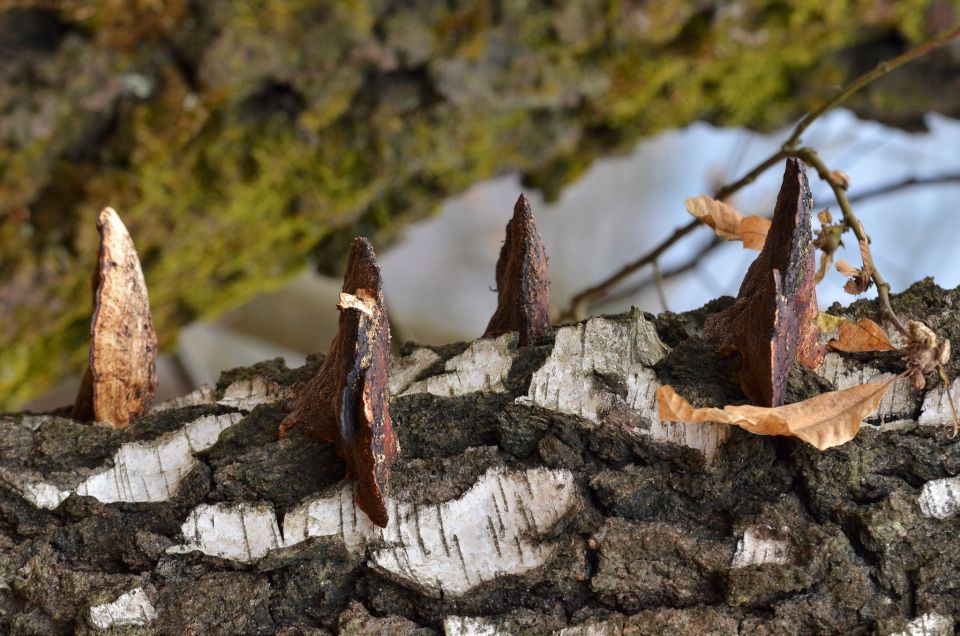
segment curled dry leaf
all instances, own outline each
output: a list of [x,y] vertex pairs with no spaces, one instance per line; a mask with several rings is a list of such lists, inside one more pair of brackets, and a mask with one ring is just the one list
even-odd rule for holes
[[730,241],[741,240],[745,249],[761,250],[765,241],[771,224],[770,220],[758,215],[745,216],[733,207],[726,203],[705,195],[690,197],[685,202],[685,206],[688,212],[713,229],[719,237]]
[[890,341],[882,327],[874,321],[867,319],[862,319],[855,323],[846,319],[840,323],[838,337],[829,342],[829,346],[835,350],[847,352],[867,352],[892,350],[897,349]]
[[131,419],[144,412],[152,399],[158,384],[156,370],[157,340],[152,321],[147,290],[140,264],[132,239],[116,212],[108,206],[98,214],[97,225],[101,237],[98,262],[94,277],[94,307],[90,330],[91,336],[89,364],[73,408],[72,417],[82,421],[98,420],[117,428],[127,427]]
[[399,450],[389,414],[388,381],[390,357],[390,331],[381,288],[380,273],[372,247],[366,238],[356,238],[352,246],[339,303],[340,314],[338,331],[316,376],[299,388],[292,401],[292,411],[280,425],[281,438],[293,427],[300,427],[307,433],[334,444],[338,453],[346,462],[348,476],[356,476],[356,496],[357,504],[377,526],[386,527],[388,517],[385,502],[390,466]]
[[771,221],[764,217],[756,215],[743,217],[740,226],[743,248],[758,251],[762,250],[764,244],[771,225]]
[[783,403],[789,369],[795,360],[812,369],[820,365],[826,349],[819,341],[820,332],[816,322],[818,311],[815,292],[814,253],[810,223],[812,198],[802,165],[797,159],[788,159],[770,230],[763,248],[744,278],[735,304],[706,318],[703,337],[722,355],[739,354],[741,359],[740,384],[745,394],[758,405],[777,406]]
[[754,434],[791,436],[800,439],[822,450],[843,444],[854,438],[863,420],[876,410],[884,394],[895,379],[891,378],[882,382],[862,384],[847,389],[821,394],[798,403],[772,408],[745,405],[720,408],[695,408],[669,386],[661,386],[657,391],[660,419],[688,423],[712,422],[738,426]]
[[519,347],[539,344],[550,335],[552,328],[550,316],[550,285],[548,263],[542,242],[536,228],[529,200],[522,193],[515,204],[514,213],[506,228],[506,239],[502,247],[496,268],[496,279],[498,291],[498,306],[485,331],[484,337],[490,337],[513,331],[519,331]]

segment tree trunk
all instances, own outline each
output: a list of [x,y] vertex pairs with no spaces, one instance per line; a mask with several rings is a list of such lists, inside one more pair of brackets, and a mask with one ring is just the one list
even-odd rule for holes
[[[484,179],[514,171],[551,196],[587,169],[594,158],[627,151],[643,137],[700,120],[765,129],[782,126],[834,94],[835,87],[957,22],[955,3],[932,0],[906,5],[877,0],[828,4],[757,1],[734,5],[714,0],[659,2],[383,2],[378,0],[144,1],[92,0],[0,1],[0,353],[0,408],[14,408],[67,373],[84,371],[89,320],[89,278],[95,251],[95,212],[114,205],[132,231],[147,276],[161,347],[174,343],[179,326],[275,285],[313,260],[334,271],[353,236],[368,235],[379,248],[406,224],[433,211],[444,198]],[[938,52],[870,87],[846,105],[868,117],[916,129],[930,110],[952,117],[960,113],[960,59],[953,48]]]
[[[822,453],[795,439],[757,436],[712,424],[689,426],[658,421],[654,401],[657,384],[668,383],[696,404],[725,404],[742,398],[730,362],[717,359],[699,340],[705,310],[654,317],[636,311],[559,328],[550,344],[517,350],[515,334],[436,349],[408,346],[391,368],[391,408],[402,453],[392,471],[388,527],[377,529],[353,504],[353,489],[331,447],[294,431],[280,441],[276,434],[292,385],[311,376],[318,361],[293,371],[274,361],[225,374],[218,386],[157,407],[125,431],[81,424],[56,414],[12,414],[0,420],[0,632],[14,634],[565,634],[951,634],[960,612],[960,558],[954,544],[960,525],[960,443],[951,438],[944,391],[937,383],[918,393],[905,378],[898,381],[854,441]],[[896,355],[830,355],[817,373],[795,369],[788,402],[901,370]],[[952,310],[960,296],[924,280],[893,300],[897,311],[957,340],[960,326]],[[875,305],[863,300],[842,313],[850,318],[875,314]]]

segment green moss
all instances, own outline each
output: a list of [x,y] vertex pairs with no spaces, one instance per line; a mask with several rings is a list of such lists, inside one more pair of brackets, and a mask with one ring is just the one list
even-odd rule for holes
[[[124,17],[110,17],[111,0],[101,0],[87,17],[62,13],[74,30],[51,50],[18,55],[18,72],[0,87],[0,107],[27,117],[20,136],[0,138],[0,213],[28,206],[29,220],[3,214],[0,223],[0,407],[17,405],[66,373],[83,369],[90,307],[89,273],[96,253],[95,211],[106,203],[118,208],[132,233],[143,261],[161,343],[168,348],[183,322],[215,313],[281,283],[312,259],[328,270],[338,269],[349,238],[363,232],[381,246],[409,222],[430,214],[445,197],[483,179],[514,170],[553,197],[598,157],[628,150],[642,137],[699,119],[764,128],[783,125],[855,71],[840,53],[894,35],[913,42],[929,30],[930,1],[783,2],[755,0],[717,8],[693,2],[643,3],[450,3],[425,0],[398,9],[378,0],[260,0],[256,2],[135,3]],[[922,96],[881,86],[853,105],[889,109],[896,120],[926,111]],[[148,81],[151,94],[136,99],[123,91],[121,81]],[[43,87],[14,79],[34,76],[48,83]]]

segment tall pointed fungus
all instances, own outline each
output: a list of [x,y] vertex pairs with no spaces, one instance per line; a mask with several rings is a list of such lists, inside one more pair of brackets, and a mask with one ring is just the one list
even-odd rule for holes
[[703,337],[723,355],[738,353],[741,358],[740,385],[746,396],[759,405],[774,407],[783,404],[789,371],[794,359],[812,370],[820,365],[826,350],[820,343],[816,320],[818,313],[815,288],[815,250],[810,223],[812,197],[803,164],[791,157],[787,162],[771,225],[762,251],[751,265],[743,281],[734,305],[706,319]]
[[94,310],[91,322],[89,364],[74,405],[72,417],[84,421],[95,420],[105,422],[117,428],[123,428],[146,409],[155,394],[157,383],[156,365],[157,341],[151,315],[146,285],[132,238],[116,212],[108,206],[98,214],[97,225],[101,238],[97,265],[93,279]]
[[377,526],[385,527],[389,518],[385,503],[390,467],[399,449],[392,427],[389,410],[388,379],[390,359],[390,330],[382,292],[380,274],[373,249],[367,238],[359,237],[353,242],[338,306],[340,313],[338,331],[317,374],[297,392],[292,402],[292,410],[280,426],[281,437],[297,425],[308,433],[333,444],[347,465],[347,476],[356,476],[356,503]]
[[544,248],[536,228],[529,200],[522,193],[516,202],[513,216],[506,227],[506,239],[502,247],[496,268],[496,278],[498,293],[498,306],[485,331],[484,337],[496,336],[511,331],[519,331],[519,346],[537,345],[551,333],[550,306],[550,287],[548,263]]

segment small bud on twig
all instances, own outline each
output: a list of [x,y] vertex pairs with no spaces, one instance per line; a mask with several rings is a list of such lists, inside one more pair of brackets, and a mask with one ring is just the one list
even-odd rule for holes
[[89,365],[74,405],[72,417],[84,421],[96,420],[105,422],[116,428],[126,428],[132,418],[142,413],[153,398],[158,382],[156,372],[157,341],[152,321],[147,290],[140,264],[132,239],[116,212],[108,207],[99,212],[97,224],[101,239],[98,261],[93,280],[94,307],[92,320]]
[[357,477],[356,498],[358,505],[377,526],[385,527],[388,521],[385,499],[391,464],[399,449],[392,427],[389,410],[388,379],[390,359],[390,329],[382,294],[380,274],[373,249],[367,238],[359,237],[353,243],[338,304],[340,314],[338,331],[316,376],[298,390],[292,401],[292,410],[279,427],[281,438],[294,426],[301,426],[308,433],[333,444],[347,465],[347,475]]
[[484,337],[494,336],[511,331],[519,331],[519,346],[537,345],[551,332],[549,271],[546,255],[535,225],[529,201],[522,193],[515,204],[514,214],[506,229],[506,239],[501,251],[496,268],[496,277],[498,292],[498,306],[485,331]]
[[762,251],[747,272],[734,305],[719,313],[708,317],[704,327],[704,337],[723,354],[739,353],[741,358],[740,383],[745,394],[758,405],[775,407],[783,404],[789,370],[795,359],[811,369],[820,365],[826,350],[819,342],[818,312],[815,289],[815,255],[810,224],[812,198],[802,162],[791,158],[787,163],[771,226]]

